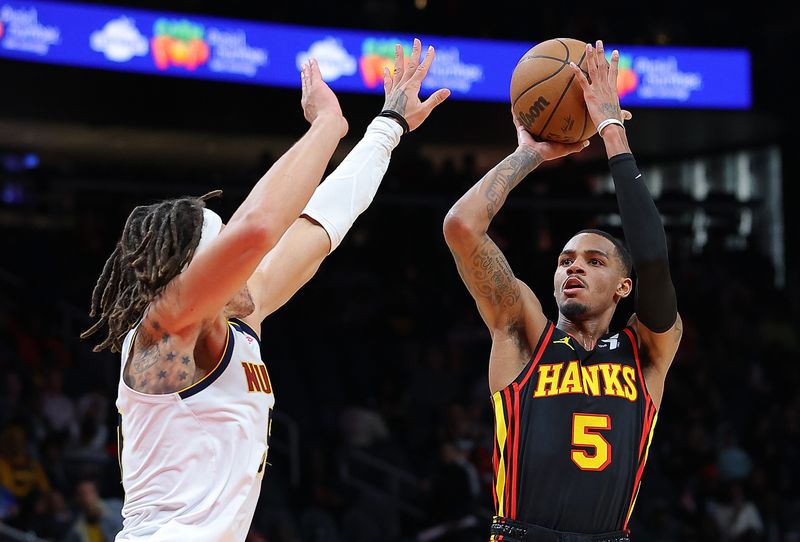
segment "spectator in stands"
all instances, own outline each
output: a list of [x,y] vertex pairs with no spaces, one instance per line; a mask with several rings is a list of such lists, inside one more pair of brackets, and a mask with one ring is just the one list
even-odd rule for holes
[[764,529],[762,518],[754,503],[745,497],[742,487],[735,483],[727,487],[727,494],[723,502],[710,502],[709,507],[709,512],[717,524],[721,537],[721,542],[752,542],[761,540]]
[[63,393],[63,376],[61,371],[57,369],[50,369],[45,375],[45,385],[42,392],[42,408],[45,419],[53,432],[63,434],[71,440],[77,439],[79,431],[78,421],[73,401]]
[[66,502],[62,494],[55,490],[44,493],[40,493],[33,506],[33,512],[29,521],[29,525],[35,532],[37,536],[49,540],[60,541],[73,523],[73,515]]
[[76,485],[75,498],[77,506],[77,517],[67,537],[65,542],[113,542],[116,535],[122,528],[122,520],[121,511],[122,503],[117,500],[104,500],[99,497],[95,483],[91,480],[83,480]]
[[32,513],[36,498],[40,495],[50,491],[50,484],[40,463],[29,454],[27,438],[24,429],[15,425],[6,428],[0,436],[0,484],[10,492],[16,499],[19,506],[19,514],[15,521],[9,523],[21,526],[26,526]]

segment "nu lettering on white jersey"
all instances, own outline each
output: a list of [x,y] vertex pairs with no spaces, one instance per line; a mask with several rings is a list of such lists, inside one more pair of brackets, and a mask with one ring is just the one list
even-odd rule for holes
[[[124,526],[116,541],[146,541],[239,542],[246,538],[258,498],[267,457],[270,415],[275,402],[270,380],[260,354],[260,344],[254,331],[241,321],[230,319],[224,354],[215,368],[199,382],[181,391],[163,395],[153,395],[137,392],[126,385],[121,373],[116,404],[121,416],[120,459],[125,500],[122,512]],[[126,336],[122,350],[123,369],[128,358],[135,329]]]

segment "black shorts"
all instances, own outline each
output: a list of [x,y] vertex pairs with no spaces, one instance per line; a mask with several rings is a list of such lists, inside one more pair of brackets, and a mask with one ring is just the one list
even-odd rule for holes
[[594,534],[586,534],[563,532],[553,530],[542,527],[513,520],[499,516],[494,516],[490,530],[490,542],[498,541],[507,542],[630,542],[629,534],[623,531]]

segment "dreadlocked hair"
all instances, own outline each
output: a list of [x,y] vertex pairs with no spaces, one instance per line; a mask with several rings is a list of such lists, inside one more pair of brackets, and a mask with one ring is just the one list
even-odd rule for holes
[[90,317],[100,319],[79,336],[83,339],[92,336],[105,325],[109,328],[106,338],[92,350],[99,352],[110,346],[113,352],[119,352],[125,335],[142,315],[147,306],[184,267],[192,258],[200,240],[202,230],[204,201],[222,194],[222,190],[216,190],[199,197],[185,197],[163,201],[155,204],[136,207],[127,218],[121,237],[113,252],[106,262],[92,293]]

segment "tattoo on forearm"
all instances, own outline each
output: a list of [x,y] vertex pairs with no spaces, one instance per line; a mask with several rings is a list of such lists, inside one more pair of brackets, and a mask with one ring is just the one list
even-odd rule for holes
[[609,102],[600,104],[600,109],[603,114],[608,118],[613,118],[621,120],[621,109],[618,103],[607,103]]
[[401,115],[405,115],[408,98],[404,91],[397,91],[394,96],[390,95],[387,99],[384,105],[384,110],[391,110],[396,112]]
[[532,150],[526,150],[511,155],[501,162],[487,177],[487,186],[484,192],[487,202],[487,216],[491,220],[502,205],[510,192],[532,170],[544,161],[540,153]]
[[470,256],[471,260],[471,265],[467,271],[469,275],[467,284],[472,286],[476,295],[486,299],[493,305],[504,307],[514,306],[520,298],[521,294],[519,285],[505,257],[492,240],[487,236],[483,242],[476,248]]

